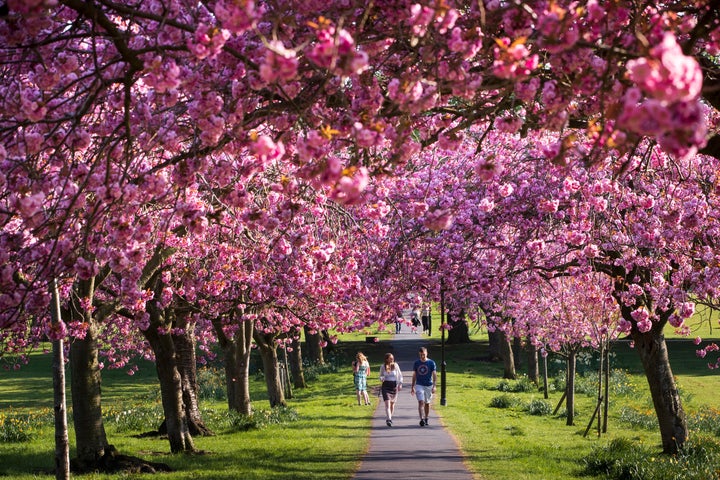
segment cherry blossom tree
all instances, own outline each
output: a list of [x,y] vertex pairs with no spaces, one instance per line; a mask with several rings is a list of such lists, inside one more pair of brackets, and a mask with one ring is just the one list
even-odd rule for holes
[[[644,364],[660,418],[664,450],[672,452],[686,440],[686,426],[667,364],[661,333],[666,321],[677,325],[693,308],[686,294],[713,282],[715,229],[702,227],[715,217],[714,171],[720,147],[717,134],[719,9],[716,1],[612,2],[462,2],[246,1],[218,0],[188,4],[171,0],[144,1],[6,0],[0,4],[0,212],[0,326],[4,350],[21,352],[44,335],[82,339],[83,350],[69,356],[95,373],[89,389],[98,389],[97,331],[122,311],[143,332],[153,309],[170,307],[175,292],[163,277],[188,279],[170,257],[181,258],[229,206],[245,208],[247,185],[276,164],[289,180],[300,180],[339,205],[359,203],[372,175],[381,179],[373,203],[411,213],[402,235],[432,237],[427,231],[444,232],[414,254],[374,226],[367,229],[400,260],[423,266],[419,278],[387,290],[392,262],[367,270],[368,310],[335,312],[343,326],[377,319],[416,282],[437,298],[441,278],[470,306],[502,298],[503,283],[489,281],[488,270],[511,277],[522,270],[558,271],[569,267],[605,273],[616,281],[614,292]],[[297,302],[275,283],[280,270],[257,290],[275,303],[261,328],[268,333],[287,320],[285,302]],[[49,329],[49,284],[58,278],[67,310],[65,327]],[[383,203],[383,196],[416,182],[413,172],[419,172],[424,193],[406,205]],[[441,166],[442,157],[432,155],[437,147],[471,167],[435,175],[425,165]],[[472,175],[461,187],[443,196],[443,182],[455,186],[460,173]],[[107,447],[103,432],[96,429],[91,454]],[[356,275],[346,275],[347,292],[357,293]],[[507,158],[492,155],[497,145],[508,145]],[[328,253],[330,242],[319,239],[318,252]],[[273,235],[278,249],[283,250],[282,235]],[[512,178],[504,179],[502,169],[512,167]],[[327,283],[313,297],[328,293]],[[445,251],[438,239],[450,240]]]

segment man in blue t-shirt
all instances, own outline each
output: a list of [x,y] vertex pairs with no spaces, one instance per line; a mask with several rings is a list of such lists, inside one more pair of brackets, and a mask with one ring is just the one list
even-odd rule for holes
[[411,395],[416,395],[418,402],[418,410],[420,418],[420,427],[429,425],[428,420],[430,406],[430,402],[436,390],[437,377],[436,366],[435,362],[427,357],[427,348],[421,347],[418,352],[419,359],[415,361],[413,368],[413,373],[411,391]]

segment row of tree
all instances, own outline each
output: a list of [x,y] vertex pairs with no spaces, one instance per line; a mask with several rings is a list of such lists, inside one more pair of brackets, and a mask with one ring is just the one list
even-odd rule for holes
[[[92,465],[109,450],[101,420],[100,373],[103,366],[123,368],[138,354],[156,361],[172,452],[191,449],[197,399],[192,397],[192,368],[219,345],[224,355],[231,408],[251,412],[245,380],[249,350],[254,342],[269,365],[276,365],[277,345],[291,345],[299,335],[349,331],[391,321],[411,291],[436,301],[446,294],[456,311],[483,312],[491,326],[543,348],[594,341],[596,330],[614,330],[610,314],[589,313],[581,306],[616,302],[619,332],[632,336],[650,382],[665,452],[676,452],[689,435],[661,333],[668,323],[680,328],[698,300],[713,303],[718,295],[718,137],[720,23],[718,1],[644,3],[455,1],[322,2],[293,0],[180,2],[176,0],[124,1],[6,0],[0,4],[0,335],[4,353],[22,354],[45,339],[68,339],[79,463]],[[282,404],[275,373],[266,372],[272,404]],[[55,281],[62,309],[54,324],[49,313]],[[597,288],[597,302],[576,296]]]

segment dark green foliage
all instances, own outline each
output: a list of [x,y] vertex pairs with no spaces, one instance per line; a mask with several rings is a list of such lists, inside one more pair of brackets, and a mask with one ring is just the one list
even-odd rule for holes
[[553,408],[547,401],[536,399],[529,402],[526,407],[526,411],[531,415],[543,416],[552,414]]
[[504,394],[499,396],[493,397],[490,402],[489,406],[495,408],[511,408],[517,404],[517,399],[510,395]]
[[526,377],[522,377],[516,380],[502,380],[496,385],[496,390],[503,392],[528,392],[537,391],[538,387],[531,381]]

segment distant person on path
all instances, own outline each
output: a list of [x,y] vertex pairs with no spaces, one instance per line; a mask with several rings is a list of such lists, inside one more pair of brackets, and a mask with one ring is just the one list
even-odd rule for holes
[[401,332],[401,327],[404,320],[402,316],[402,313],[398,313],[395,320],[395,332],[396,334]]
[[415,395],[418,401],[418,410],[420,418],[420,427],[429,425],[428,420],[430,405],[433,396],[436,390],[437,376],[436,365],[434,361],[428,358],[426,347],[421,347],[418,352],[419,359],[414,362],[411,390],[411,395]]
[[356,359],[352,362],[354,377],[354,381],[358,405],[362,405],[363,400],[365,405],[370,405],[369,398],[367,391],[367,377],[370,373],[370,366],[366,357],[363,353],[359,352],[356,355]]
[[422,308],[421,315],[421,320],[423,331],[423,333],[427,333],[429,337],[431,335],[430,316],[430,310],[429,305],[425,304]]
[[411,332],[415,334],[417,334],[417,329],[420,325],[420,310],[418,309],[413,309],[412,313],[411,322]]
[[394,357],[390,352],[385,355],[384,363],[380,370],[381,390],[382,396],[385,403],[386,423],[388,427],[392,427],[392,417],[394,410],[398,392],[402,389],[403,378],[402,373],[397,363],[394,362]]

